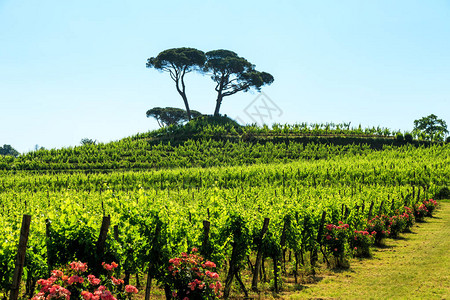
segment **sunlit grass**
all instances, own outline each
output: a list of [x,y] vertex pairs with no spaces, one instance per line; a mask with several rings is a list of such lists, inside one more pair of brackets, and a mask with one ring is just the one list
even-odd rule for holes
[[441,209],[435,213],[435,217],[426,219],[426,223],[419,223],[414,226],[411,233],[403,234],[399,240],[386,240],[386,247],[374,249],[372,259],[352,260],[350,269],[344,271],[324,274],[323,279],[317,283],[305,285],[302,291],[283,295],[283,298],[300,299],[425,299],[449,299],[450,293],[450,201],[441,202]]

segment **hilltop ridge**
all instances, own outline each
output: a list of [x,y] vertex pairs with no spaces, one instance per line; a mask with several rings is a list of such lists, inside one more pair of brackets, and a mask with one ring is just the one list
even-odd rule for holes
[[207,167],[223,165],[248,165],[258,163],[287,162],[302,159],[324,159],[337,155],[346,155],[363,154],[373,150],[381,150],[387,147],[397,147],[410,144],[415,146],[431,144],[424,141],[415,141],[399,132],[394,132],[385,128],[351,128],[349,124],[275,124],[271,127],[252,125],[242,126],[233,120],[225,116],[214,117],[210,116],[201,116],[183,125],[173,125],[108,143],[88,144],[80,146],[49,150],[43,149],[14,157],[0,157],[0,170],[9,171],[24,170],[42,172],[71,172],[75,171],[104,172],[114,170],[131,170],[188,167]]

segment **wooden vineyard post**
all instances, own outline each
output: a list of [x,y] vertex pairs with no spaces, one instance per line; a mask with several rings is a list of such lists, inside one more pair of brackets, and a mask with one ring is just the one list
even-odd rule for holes
[[383,210],[384,200],[383,200],[380,205],[379,211],[378,215],[381,216]]
[[372,212],[374,204],[374,202],[372,201],[370,206],[369,209],[368,216],[368,220],[370,220],[372,216]]
[[[113,234],[114,238],[118,243],[119,241],[119,229],[118,225],[114,225],[113,230]],[[118,268],[119,275],[121,272],[122,265],[119,265]]]
[[267,278],[265,268],[265,261],[263,256],[261,264],[260,277],[265,282],[267,282]]
[[[283,265],[283,269],[284,273],[286,273],[286,269],[285,266],[286,262],[285,260],[285,256],[286,248],[285,250],[286,240],[286,232],[289,225],[290,227],[290,218],[286,218],[284,222],[284,223],[280,240],[281,254],[281,256],[279,260],[279,264],[282,265]],[[275,279],[275,283],[277,281],[276,277]]]
[[[322,217],[320,222],[319,227],[317,238],[316,240],[320,248],[320,243],[323,232],[324,223],[325,223],[326,212],[325,210],[322,214]],[[311,266],[314,267],[316,262],[318,259],[318,257],[317,248],[315,248],[312,253],[311,258]]]
[[354,216],[356,216],[355,220],[354,222],[349,223],[350,229],[354,229],[358,228],[359,222],[359,218],[357,216],[359,216],[359,211],[360,207],[361,206],[357,205],[353,208],[348,210],[348,213],[346,219],[346,223],[348,220],[349,215],[350,217],[351,212],[354,212]]
[[278,258],[274,256],[273,259],[273,265],[274,271],[273,269],[274,279],[274,289],[275,293],[277,293],[279,292],[278,283]]
[[347,222],[348,216],[349,218],[350,211],[348,207],[347,206],[346,204],[345,207],[344,217]]
[[48,268],[49,276],[51,275],[52,266],[53,262],[52,257],[53,257],[53,253],[51,251],[51,224],[49,219],[47,219],[45,220],[46,226],[46,239],[47,257],[47,264]]
[[[234,240],[232,248],[232,252],[230,261],[230,265],[225,283],[223,298],[228,299],[230,292],[233,279],[235,277],[239,284],[243,292],[244,292],[245,298],[248,298],[248,292],[240,276],[240,270],[239,263],[238,259],[239,253],[238,253],[240,245]],[[242,233],[240,226],[239,228],[235,229],[233,233],[237,240],[241,237]]]
[[419,203],[420,202],[420,198],[421,190],[419,185],[417,189],[418,190],[417,193],[417,198],[416,203]]
[[201,249],[201,253],[205,258],[209,258],[210,253],[208,245],[209,240],[210,226],[210,222],[206,220],[204,220],[203,223],[203,239]]
[[265,217],[264,221],[260,236],[258,240],[257,250],[257,254],[254,271],[252,282],[252,290],[257,291],[258,275],[260,269],[262,258],[263,251],[262,247],[262,243],[264,236],[267,231],[270,219]]
[[290,219],[285,219],[280,240],[281,256],[282,257],[278,257],[274,256],[273,258],[274,276],[274,289],[275,293],[279,293],[279,288],[278,279],[279,281],[278,268],[284,263],[285,265],[285,252],[286,236],[286,232],[287,228],[289,225]]
[[[149,262],[147,278],[146,286],[145,291],[145,300],[149,300],[150,298],[151,289],[152,281],[152,276],[153,270],[155,266],[155,259]],[[153,257],[158,257],[160,249],[158,249],[159,246],[158,241],[161,229],[159,224],[158,222],[155,229],[155,233],[153,239],[151,253],[152,251]],[[156,249],[152,248],[155,247]]]
[[99,256],[104,253],[104,249],[108,231],[109,230],[110,222],[111,219],[110,216],[104,216],[103,218],[99,236],[96,246],[96,252]]
[[113,228],[114,235],[114,239],[117,241],[119,241],[119,230],[118,225],[115,225]]
[[94,268],[94,270],[96,270],[97,275],[99,275],[101,269],[100,264],[101,258],[104,253],[105,244],[110,224],[110,220],[111,220],[110,216],[104,216],[102,220],[102,225],[101,225],[99,237],[96,244],[96,253],[97,255],[96,260],[96,264]]
[[18,247],[18,251],[15,264],[15,268],[13,276],[13,281],[11,287],[10,300],[17,300],[19,295],[19,290],[22,276],[23,272],[23,268],[25,260],[27,243],[28,241],[29,232],[31,221],[31,215],[23,215],[22,225],[21,227],[19,243]]

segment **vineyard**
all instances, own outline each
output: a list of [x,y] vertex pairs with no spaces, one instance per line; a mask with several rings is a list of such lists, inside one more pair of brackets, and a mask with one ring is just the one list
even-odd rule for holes
[[[318,262],[324,260],[330,265],[345,265],[345,258],[359,253],[347,240],[365,232],[373,224],[368,221],[408,214],[417,214],[424,200],[439,197],[450,186],[450,148],[449,144],[421,145],[384,145],[382,150],[376,150],[366,144],[344,145],[289,143],[253,143],[209,139],[189,140],[178,145],[167,143],[150,144],[142,135],[109,144],[93,145],[57,150],[42,150],[15,158],[1,157],[0,206],[1,215],[0,234],[0,296],[6,299],[11,290],[23,214],[32,216],[21,286],[21,297],[31,298],[36,289],[38,279],[47,278],[52,270],[74,261],[87,262],[93,273],[101,274],[101,262],[118,264],[115,275],[127,284],[131,282],[142,289],[140,295],[163,293],[170,299],[167,283],[169,260],[195,247],[205,259],[215,262],[223,285],[224,297],[254,295],[255,291],[281,291],[301,282],[303,276],[313,273]],[[335,230],[337,244],[330,244],[326,230]],[[382,238],[371,232],[376,243],[382,243]]]
[[372,149],[382,150],[387,147],[396,147],[406,145],[430,145],[427,141],[413,140],[410,134],[403,134],[383,128],[351,128],[349,124],[306,124],[286,125],[274,124],[270,130],[268,126],[258,127],[253,125],[241,126],[232,122],[228,118],[222,119],[204,120],[200,118],[183,126],[175,125],[105,144],[91,144],[69,148],[33,151],[15,158],[11,156],[0,156],[0,170],[17,171],[23,170],[53,173],[64,172],[108,172],[112,171],[202,167],[247,165],[262,163],[285,163],[302,159],[317,159],[328,158],[348,153],[366,153]]

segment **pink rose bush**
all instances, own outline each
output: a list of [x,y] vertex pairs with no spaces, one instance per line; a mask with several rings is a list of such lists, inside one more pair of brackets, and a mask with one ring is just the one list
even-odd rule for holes
[[192,248],[191,254],[181,253],[181,257],[176,257],[169,260],[169,264],[167,278],[167,282],[172,290],[172,297],[176,299],[181,299],[185,300],[192,299],[215,299],[221,296],[221,284],[219,280],[219,275],[216,271],[216,263],[209,261],[204,262],[204,258],[196,253],[198,248]]
[[433,212],[437,207],[438,206],[437,201],[433,200],[434,199],[424,200],[423,205],[427,208],[428,212],[427,216],[430,217],[432,217]]
[[398,238],[400,233],[405,231],[407,227],[407,219],[410,217],[406,214],[398,214],[400,215],[395,215],[389,218],[390,232],[390,237],[393,238]]
[[389,217],[383,215],[381,216],[376,216],[370,220],[369,221],[367,225],[367,231],[372,235],[375,237],[375,242],[374,240],[375,245],[380,245],[382,244],[382,240],[390,235],[390,230]]
[[326,225],[324,233],[322,240],[322,243],[325,247],[328,253],[332,254],[335,260],[337,266],[341,266],[343,262],[345,256],[347,241],[348,237],[349,225],[339,221],[338,225],[330,224]]
[[349,244],[353,254],[353,256],[360,257],[370,257],[370,248],[374,243],[375,237],[370,233],[366,230],[360,231],[355,230],[351,236],[349,238]]
[[416,220],[420,222],[422,222],[423,221],[425,217],[432,217],[433,213],[433,212],[437,207],[438,206],[437,201],[433,200],[434,199],[431,199],[423,201],[423,203],[417,204],[414,207],[414,215]]
[[124,282],[122,279],[115,278],[112,274],[114,270],[118,266],[114,261],[110,264],[102,263],[103,267],[109,275],[98,278],[91,274],[85,276],[88,269],[87,263],[77,262],[72,262],[63,270],[53,270],[49,279],[40,279],[36,282],[39,287],[39,292],[31,300],[45,300],[49,299],[60,300],[78,299],[91,300],[110,300],[131,299],[132,295],[138,293],[138,290],[133,286],[128,285],[123,288]]
[[397,209],[392,216],[384,215],[374,217],[367,222],[362,224],[364,230],[349,230],[349,225],[339,221],[339,225],[331,224],[326,225],[322,238],[321,243],[326,249],[326,253],[333,255],[337,266],[341,265],[346,255],[352,255],[358,257],[370,257],[370,249],[372,245],[382,246],[383,240],[388,237],[393,238],[397,238],[401,232],[408,232],[417,220],[421,221],[427,216],[431,216],[438,204],[435,200],[429,199],[420,204],[416,204],[413,209],[409,207],[405,206],[401,209]]
[[[405,222],[405,227],[402,232],[406,232],[410,231],[410,228],[414,225],[415,221],[414,213],[413,209],[410,208],[406,206],[404,206],[404,210],[402,214],[404,222]],[[398,210],[397,213],[398,214],[399,214]]]
[[416,221],[419,222],[423,222],[425,217],[429,214],[429,210],[427,209],[426,205],[422,203],[423,204],[416,204],[414,207],[414,216]]

